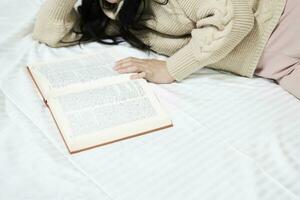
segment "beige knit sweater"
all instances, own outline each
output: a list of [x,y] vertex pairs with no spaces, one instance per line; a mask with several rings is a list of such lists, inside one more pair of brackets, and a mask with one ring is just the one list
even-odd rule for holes
[[[147,11],[151,11],[155,18],[145,21],[145,25],[152,30],[141,36],[141,40],[146,44],[150,45],[153,50],[161,54],[169,56],[167,59],[167,67],[170,75],[178,81],[182,80],[194,72],[203,67],[208,67],[228,71],[242,76],[253,77],[254,72],[265,45],[272,32],[277,25],[284,8],[285,0],[169,0],[168,5],[161,5],[152,0],[148,0]],[[38,14],[32,37],[52,47],[59,47],[69,45],[61,41],[68,42],[78,39],[80,35],[74,33],[71,29],[76,26],[76,22],[78,22],[78,15],[74,7],[76,0],[46,0],[42,6]],[[116,11],[102,9],[111,19],[115,19],[118,11],[122,5],[122,0],[117,7]]]

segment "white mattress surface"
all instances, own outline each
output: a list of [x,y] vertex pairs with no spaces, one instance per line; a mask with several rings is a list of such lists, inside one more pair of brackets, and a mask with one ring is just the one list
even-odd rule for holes
[[[256,77],[250,79],[211,69],[202,69],[183,82],[166,85],[150,84],[163,105],[168,110],[175,127],[72,155],[68,153],[49,113],[38,95],[25,69],[26,64],[42,60],[47,60],[91,52],[95,52],[108,47],[94,43],[66,48],[53,49],[30,39],[36,13],[42,2],[41,0],[1,0],[0,29],[0,191],[0,199],[12,200],[27,199],[57,199],[146,200],[193,200],[197,199],[208,200],[279,200],[300,199],[300,101],[295,98],[271,81]],[[119,48],[132,56],[145,57],[149,56],[122,44]]]

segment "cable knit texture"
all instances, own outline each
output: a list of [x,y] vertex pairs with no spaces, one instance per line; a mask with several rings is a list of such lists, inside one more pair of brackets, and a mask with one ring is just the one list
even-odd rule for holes
[[[140,39],[158,53],[169,56],[167,59],[167,68],[172,77],[178,81],[182,80],[194,72],[204,67],[208,67],[231,72],[235,74],[247,77],[253,77],[254,71],[267,41],[278,22],[284,8],[285,0],[173,0],[169,0],[168,5],[163,5],[159,4],[154,1],[147,1],[146,12],[151,13],[154,17],[142,22],[150,29],[145,33],[139,34]],[[42,6],[38,14],[32,37],[52,47],[57,47],[73,45],[80,35],[73,32],[72,29],[76,28],[79,17],[74,7],[76,0],[46,0]],[[107,10],[103,9],[105,13],[109,13],[109,17],[115,20],[116,16],[114,15],[113,10]],[[122,5],[122,0],[118,6]]]

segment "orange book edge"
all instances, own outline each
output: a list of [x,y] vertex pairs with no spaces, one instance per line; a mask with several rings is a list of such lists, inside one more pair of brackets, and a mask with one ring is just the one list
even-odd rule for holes
[[66,146],[69,153],[72,154],[73,154],[88,150],[98,147],[110,144],[121,141],[136,137],[144,135],[157,131],[172,127],[173,127],[173,125],[172,123],[169,125],[158,128],[143,132],[139,133],[126,137],[121,138],[119,139],[113,140],[109,142],[99,144],[89,147],[73,151],[71,151],[68,145],[60,128],[49,105],[48,104],[46,99],[36,81],[34,78],[33,74],[31,72],[29,67],[27,65],[27,70],[34,84],[38,90],[39,94],[41,95],[46,106],[49,110],[52,117],[57,127],[65,145]]

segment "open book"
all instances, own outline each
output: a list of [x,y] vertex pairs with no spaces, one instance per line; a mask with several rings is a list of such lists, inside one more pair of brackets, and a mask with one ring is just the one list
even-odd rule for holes
[[59,129],[65,143],[70,153],[74,153],[95,147],[158,130],[172,126],[172,122],[165,111],[161,106],[156,96],[145,79],[131,80],[129,74],[119,74],[112,69],[116,60],[121,57],[121,53],[114,48],[95,54],[85,55],[49,62],[32,64],[28,66],[28,70],[44,101],[48,107]]

